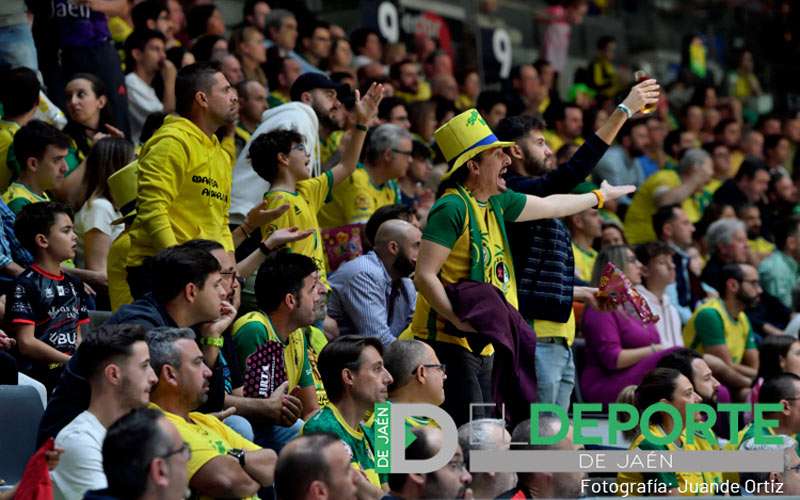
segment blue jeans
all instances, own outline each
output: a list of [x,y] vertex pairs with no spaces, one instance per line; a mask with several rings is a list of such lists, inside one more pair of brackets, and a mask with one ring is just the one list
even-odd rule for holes
[[568,411],[572,392],[575,385],[575,368],[572,350],[560,343],[537,342],[535,357],[539,402],[557,404]]
[[254,441],[254,433],[251,423],[245,418],[238,415],[231,415],[224,420],[224,424],[232,429],[246,439],[252,442]]
[[3,27],[0,27],[0,66],[8,66],[12,68],[23,66],[38,72],[38,64],[36,48],[30,26],[26,23],[22,23]]
[[280,453],[281,449],[290,441],[299,435],[301,429],[304,423],[303,419],[299,419],[291,426],[287,427],[276,425],[263,424],[256,428],[256,434],[254,442],[264,448],[269,448],[273,450],[277,453]]

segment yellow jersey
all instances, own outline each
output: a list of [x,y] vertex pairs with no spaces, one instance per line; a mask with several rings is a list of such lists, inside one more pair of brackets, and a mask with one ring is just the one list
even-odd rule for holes
[[232,164],[235,146],[232,140],[219,142],[216,136],[209,137],[187,118],[171,115],[166,117],[164,123],[144,145],[139,157],[137,215],[130,229],[131,247],[127,262],[128,267],[140,266],[145,259],[164,249],[195,239],[206,239],[219,242],[228,251],[233,251],[234,247],[228,221],[232,180]]
[[366,223],[373,213],[380,207],[400,203],[401,197],[399,186],[394,178],[379,186],[373,184],[366,168],[359,166],[351,175],[333,188],[330,202],[325,204],[319,214],[319,222],[322,228],[331,228],[354,224]]
[[21,127],[15,122],[0,120],[0,190],[6,190],[13,179],[19,174],[18,169],[19,167],[14,156],[12,145],[13,145],[13,138],[16,133]]
[[27,186],[19,182],[13,182],[3,194],[2,199],[15,214],[18,215],[22,208],[29,204],[40,202],[51,201],[46,193],[39,195],[30,190]]

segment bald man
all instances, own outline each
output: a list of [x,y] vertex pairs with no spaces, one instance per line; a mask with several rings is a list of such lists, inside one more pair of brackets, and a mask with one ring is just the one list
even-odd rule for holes
[[377,337],[385,346],[391,344],[410,322],[416,304],[416,291],[409,277],[414,271],[421,239],[421,231],[404,220],[394,219],[383,223],[376,232],[374,249],[366,254],[344,264],[328,278],[331,288],[328,310],[329,315],[337,321],[341,336],[350,334]]

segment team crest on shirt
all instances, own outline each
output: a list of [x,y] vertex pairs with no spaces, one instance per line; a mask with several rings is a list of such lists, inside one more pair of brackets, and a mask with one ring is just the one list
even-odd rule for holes
[[362,194],[358,194],[354,200],[355,206],[358,210],[367,210],[369,207],[369,200],[368,196]]

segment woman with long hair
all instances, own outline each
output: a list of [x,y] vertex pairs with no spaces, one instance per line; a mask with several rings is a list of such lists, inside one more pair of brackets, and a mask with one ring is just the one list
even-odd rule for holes
[[[607,312],[587,305],[583,315],[582,331],[586,342],[586,364],[580,379],[583,396],[590,402],[613,403],[626,386],[639,384],[646,373],[652,370],[663,356],[672,350],[663,346],[655,324],[645,324],[636,313],[621,305]],[[592,274],[592,286],[598,287],[601,275],[607,264],[611,262],[624,273],[634,287],[641,284],[642,265],[629,247],[624,245],[604,247],[598,254]]]
[[[120,138],[109,137],[101,139],[95,143],[86,161],[87,170],[83,189],[81,190],[84,194],[80,209],[75,215],[75,231],[78,236],[78,246],[76,254],[76,265],[92,272],[96,278],[93,286],[107,287],[107,258],[112,242],[123,231],[123,224],[114,225],[113,221],[120,218],[121,214],[113,207],[110,190],[107,181],[109,177],[134,159],[134,147],[128,140]],[[98,307],[102,306],[104,293],[99,293],[98,298]]]
[[108,93],[104,83],[95,75],[87,73],[78,73],[71,78],[65,87],[66,101],[66,111],[68,122],[64,130],[71,140],[67,161],[68,168],[63,182],[54,189],[55,198],[68,204],[74,209],[80,209],[81,188],[86,174],[85,162],[95,141],[107,136],[124,137],[123,133],[114,126]]

